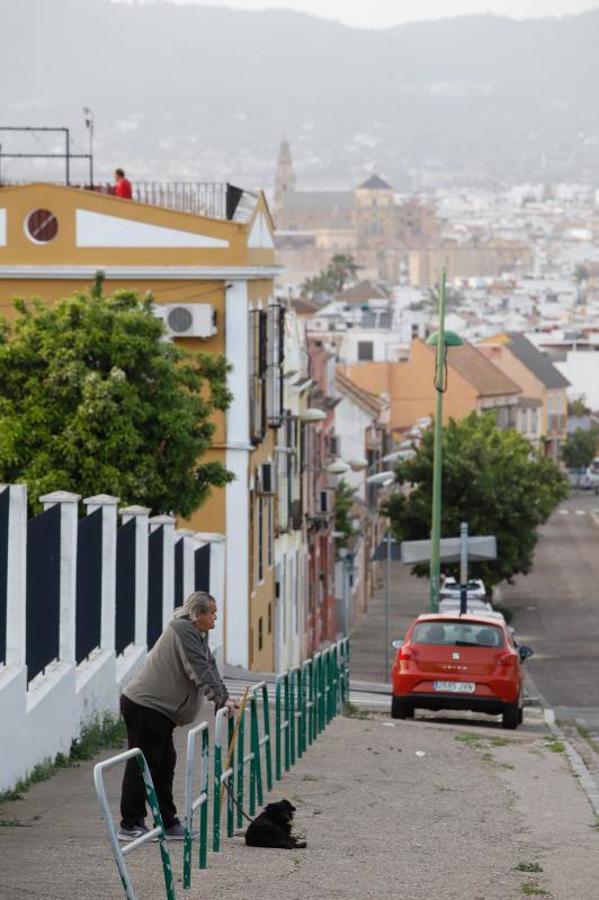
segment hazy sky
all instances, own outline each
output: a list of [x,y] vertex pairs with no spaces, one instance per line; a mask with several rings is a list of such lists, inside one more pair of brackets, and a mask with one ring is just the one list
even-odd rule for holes
[[200,3],[204,5],[230,7],[247,10],[268,8],[291,9],[341,21],[351,26],[375,28],[388,27],[408,21],[443,18],[449,16],[490,12],[517,18],[568,15],[599,7],[599,0],[367,0],[269,0],[233,0],[226,2],[215,0],[171,0],[180,3]]

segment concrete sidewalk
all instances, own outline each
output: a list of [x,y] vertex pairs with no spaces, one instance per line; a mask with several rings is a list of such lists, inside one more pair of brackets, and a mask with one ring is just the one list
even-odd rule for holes
[[[559,900],[590,900],[595,897],[599,870],[599,841],[591,808],[559,747],[550,743],[539,711],[528,710],[525,728],[514,733],[473,721],[424,716],[405,722],[392,722],[387,715],[335,719],[273,793],[273,799],[289,798],[297,805],[297,830],[308,839],[308,850],[278,851],[247,848],[240,837],[225,841],[222,854],[209,854],[209,870],[194,872],[192,890],[183,894],[181,845],[172,845],[178,896],[262,900],[283,895],[287,900],[388,900],[510,900],[546,891]],[[64,771],[34,788],[21,799],[0,808],[1,900],[116,900],[124,896],[99,814],[92,783],[92,762]],[[127,858],[140,900],[164,898],[158,845],[149,845]],[[182,799],[182,765],[178,767],[176,798]],[[116,805],[119,784],[116,778],[110,789]]]
[[[367,610],[350,634],[351,648],[351,680],[367,682],[375,682],[389,684],[390,674],[385,665],[385,587],[376,590]],[[404,636],[408,625],[418,615],[429,610],[428,580],[411,576],[409,567],[396,563],[391,563],[389,607],[389,640]],[[392,660],[394,651],[389,649],[389,660]]]

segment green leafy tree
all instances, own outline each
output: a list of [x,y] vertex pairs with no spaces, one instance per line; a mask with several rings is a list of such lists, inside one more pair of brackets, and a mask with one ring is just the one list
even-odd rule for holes
[[579,263],[575,265],[574,275],[578,285],[585,281],[588,281],[590,277],[590,273],[588,267],[583,264]]
[[[515,430],[499,430],[492,416],[473,413],[461,422],[451,420],[443,435],[442,504],[442,536],[458,536],[461,522],[468,522],[471,535],[491,534],[497,537],[498,557],[495,561],[471,563],[472,574],[482,578],[489,587],[504,580],[510,581],[517,573],[527,573],[532,566],[538,528],[568,494],[567,481],[553,460],[532,454],[530,444]],[[397,482],[411,487],[409,491],[392,495],[386,510],[397,538],[401,541],[430,538],[433,470],[433,433],[430,429],[424,435],[415,457],[400,464],[397,469]],[[428,565],[419,565],[412,570],[415,575],[429,575]],[[449,573],[458,575],[458,565],[443,567]]]
[[4,322],[0,339],[0,480],[27,483],[32,511],[38,510],[37,496],[55,489],[71,490],[86,496],[104,492],[119,496],[123,504],[138,502],[157,512],[169,511],[186,517],[205,500],[212,486],[224,486],[232,477],[218,461],[201,462],[214,434],[213,412],[227,409],[231,399],[226,381],[229,368],[223,356],[186,353],[164,339],[164,326],[153,314],[151,297],[141,300],[135,293],[122,291],[105,298],[101,296],[101,280],[97,279],[90,293],[77,293],[47,308],[40,300],[30,304],[16,299],[17,318],[11,329]]
[[354,531],[351,519],[351,509],[354,502],[355,488],[352,488],[343,478],[336,487],[335,496],[335,531],[338,535],[336,538],[336,550],[348,546],[349,538],[353,535]]
[[355,279],[360,268],[351,255],[343,254],[335,254],[326,268],[321,271],[318,275],[305,279],[301,286],[301,293],[303,297],[317,298],[321,296],[332,296],[341,292],[347,284],[347,282]]
[[563,446],[561,452],[562,459],[565,465],[570,468],[585,468],[590,465],[597,453],[597,431],[593,429],[588,431],[578,428],[571,435],[568,440]]
[[346,286],[348,281],[355,281],[358,271],[360,267],[357,265],[353,256],[346,254],[334,254],[328,268],[333,285],[335,294],[341,292]]
[[571,416],[580,417],[585,416],[590,414],[590,410],[582,398],[576,398],[568,404],[568,415]]

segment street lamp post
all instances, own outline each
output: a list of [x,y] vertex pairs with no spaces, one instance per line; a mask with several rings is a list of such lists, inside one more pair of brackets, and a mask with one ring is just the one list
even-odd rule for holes
[[440,583],[440,551],[441,529],[442,473],[443,394],[446,390],[445,373],[447,346],[460,346],[464,342],[454,332],[446,332],[444,328],[446,299],[446,274],[444,270],[441,275],[439,295],[439,330],[426,339],[428,344],[436,347],[435,381],[436,399],[434,425],[433,486],[432,493],[430,584],[430,612],[438,612],[438,603]]
[[432,493],[431,552],[430,579],[430,612],[438,612],[438,601],[440,574],[441,501],[442,457],[442,407],[444,385],[443,384],[446,351],[444,337],[446,278],[445,271],[442,271],[439,295],[439,329],[437,333],[436,352],[435,379],[436,400],[434,426],[433,486]]

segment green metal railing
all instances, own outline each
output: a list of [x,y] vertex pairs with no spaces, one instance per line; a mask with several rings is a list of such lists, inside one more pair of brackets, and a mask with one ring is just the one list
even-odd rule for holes
[[[148,765],[142,751],[135,747],[97,764],[94,768],[94,780],[96,792],[122,884],[127,900],[138,900],[134,890],[125,861],[125,856],[156,838],[158,839],[164,878],[166,900],[176,900],[173,873],[161,815],[155,790]],[[108,769],[133,759],[137,762],[143,779],[147,801],[151,811],[153,822],[153,828],[124,846],[120,845],[108,802],[103,773]]]
[[[183,864],[183,887],[187,890],[191,885],[191,865],[193,830],[193,817],[196,810],[200,807],[200,823],[198,839],[198,868],[203,869],[207,868],[208,820],[209,784],[209,731],[207,722],[203,722],[188,731],[187,750],[186,783],[185,806],[185,830]],[[200,794],[195,800],[193,796],[193,778],[195,767],[195,757],[196,741],[199,737],[201,744]]]
[[305,752],[327,725],[343,708],[349,697],[349,640],[344,638],[325,650],[317,653],[310,659],[276,678],[275,685],[275,737],[274,744],[276,781],[282,779],[284,771],[288,771]]
[[[335,716],[341,712],[349,697],[349,641],[345,638],[277,677],[274,683],[274,735],[271,730],[268,684],[262,681],[250,688],[235,731],[234,722],[225,709],[217,711],[212,744],[212,780],[210,776],[210,739],[208,722],[202,722],[188,731],[184,813],[183,888],[191,888],[193,840],[198,839],[197,868],[207,868],[209,843],[213,852],[221,851],[223,802],[226,807],[226,836],[232,839],[235,825],[242,828],[245,803],[250,817],[255,816],[257,806],[263,806],[265,793],[301,758]],[[155,793],[147,765],[141,751],[133,749],[97,765],[95,771],[96,787],[127,900],[136,900],[124,862],[124,856],[154,836],[159,838],[163,864],[167,900],[176,900],[171,865]],[[107,803],[102,777],[103,769],[135,756],[143,774],[155,826],[150,832],[121,849]],[[193,797],[198,754],[200,759],[199,794]],[[212,834],[208,822],[210,781],[212,781]],[[194,815],[199,809],[199,829],[194,832]],[[199,743],[201,754],[195,753]]]

